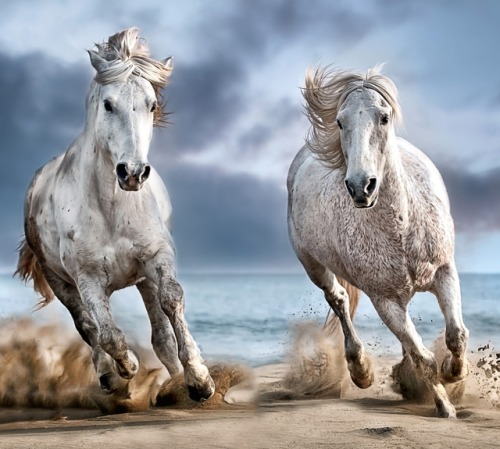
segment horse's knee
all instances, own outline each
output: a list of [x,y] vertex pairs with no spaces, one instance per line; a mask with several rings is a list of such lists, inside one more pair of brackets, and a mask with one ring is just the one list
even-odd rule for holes
[[182,288],[178,282],[174,278],[170,278],[165,282],[163,284],[160,293],[161,297],[160,299],[162,308],[169,317],[174,313],[184,308],[184,293]]

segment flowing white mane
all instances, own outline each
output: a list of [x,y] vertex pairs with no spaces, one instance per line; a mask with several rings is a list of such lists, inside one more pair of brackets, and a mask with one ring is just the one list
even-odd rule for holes
[[303,95],[306,102],[306,113],[312,126],[305,143],[309,148],[324,164],[333,169],[339,168],[345,165],[345,160],[341,147],[339,130],[336,120],[338,112],[348,95],[358,88],[372,89],[379,93],[387,102],[392,109],[391,121],[397,124],[403,121],[397,95],[397,90],[392,80],[380,74],[382,66],[377,66],[367,71],[366,75],[346,71],[323,69],[310,70],[306,75],[305,84]]
[[155,112],[155,124],[159,124],[165,121],[165,113],[162,102],[160,103],[162,90],[168,83],[168,78],[171,72],[171,68],[160,61],[153,59],[150,55],[148,44],[144,39],[139,37],[139,29],[135,27],[119,32],[109,37],[107,42],[95,44],[96,50],[90,50],[109,63],[98,68],[95,78],[95,81],[100,84],[107,84],[126,80],[131,75],[139,76],[149,81],[152,85],[161,107],[157,108]]

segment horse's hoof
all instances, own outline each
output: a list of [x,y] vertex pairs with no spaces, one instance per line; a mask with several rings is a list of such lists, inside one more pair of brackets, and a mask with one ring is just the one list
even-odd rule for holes
[[372,365],[370,359],[365,356],[360,358],[357,363],[352,362],[348,364],[350,375],[353,382],[358,388],[363,389],[369,388],[373,384],[374,380],[374,373],[372,369]]
[[455,419],[457,418],[456,411],[453,405],[449,404],[449,405],[442,404],[439,406],[438,404],[436,410],[436,414],[438,418]]
[[201,387],[187,385],[189,397],[193,400],[199,402],[203,402],[212,397],[215,391],[215,385],[212,379],[210,377],[209,380],[206,384]]
[[351,378],[353,382],[358,388],[363,389],[369,388],[373,383],[374,381],[374,375],[373,371],[370,370],[367,374],[366,376],[360,377],[355,377],[351,375]]
[[442,363],[440,373],[440,377],[441,381],[445,384],[458,382],[463,380],[467,377],[468,373],[468,364],[466,360],[462,360],[460,361],[453,358],[452,354],[448,354],[444,359]]

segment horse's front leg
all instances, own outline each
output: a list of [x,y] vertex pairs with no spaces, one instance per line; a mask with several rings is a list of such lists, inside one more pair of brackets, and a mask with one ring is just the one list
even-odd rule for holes
[[162,261],[162,255],[158,255],[154,260],[148,262],[146,269],[150,279],[153,279],[158,287],[158,301],[171,323],[177,342],[179,359],[184,369],[184,376],[191,399],[199,401],[209,399],[215,391],[215,386],[207,368],[204,364],[197,345],[189,331],[184,313],[185,304],[183,291],[176,279],[175,266],[171,256],[167,253]]
[[338,281],[334,274],[308,254],[302,251],[296,250],[297,256],[304,267],[309,277],[314,284],[324,291],[326,300],[340,321],[344,336],[345,356],[352,381],[360,388],[367,388],[371,386],[374,380],[374,376],[369,357],[365,353],[363,345],[356,333],[350,315],[350,303],[349,296],[346,290]]
[[[115,323],[112,317],[109,305],[109,299],[105,292],[104,284],[94,277],[84,276],[78,277],[78,289],[83,302],[86,308],[91,315],[97,327],[97,345],[108,354],[115,362],[116,370],[121,377],[125,379],[130,379],[137,373],[139,366],[139,362],[137,356],[127,346],[124,335]],[[95,359],[93,363],[98,363]]]
[[432,352],[425,347],[408,313],[406,304],[401,304],[398,299],[372,298],[372,302],[381,319],[398,339],[414,364],[416,371],[422,378],[431,391],[436,405],[436,409],[438,417],[452,418],[456,418],[456,410],[450,401],[447,393],[439,378],[436,360]]
[[334,311],[341,324],[344,335],[345,355],[352,381],[360,388],[367,388],[371,386],[374,380],[374,376],[370,360],[366,355],[362,344],[356,333],[350,316],[349,307],[349,297],[347,292],[333,276],[331,288],[325,291],[325,298]]
[[102,389],[110,392],[121,391],[125,391],[127,383],[117,375],[113,367],[114,363],[111,357],[99,346],[98,339],[98,326],[82,301],[78,290],[75,286],[68,283],[55,274],[53,271],[45,266],[44,274],[52,289],[57,297],[70,313],[76,328],[82,338],[92,349],[92,358],[97,375]]
[[442,363],[440,376],[445,383],[450,383],[462,380],[467,376],[468,370],[465,353],[467,347],[469,331],[465,326],[462,317],[460,289],[458,275],[454,264],[443,266],[437,272],[431,290],[436,296],[445,319],[446,328],[445,335],[446,345],[450,352]]

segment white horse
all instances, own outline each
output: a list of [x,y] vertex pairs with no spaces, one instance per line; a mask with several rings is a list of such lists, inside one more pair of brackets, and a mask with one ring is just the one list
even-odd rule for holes
[[[303,94],[306,101],[306,110],[312,126],[305,145],[296,156],[289,170],[288,183],[289,200],[288,221],[290,239],[297,256],[311,280],[324,291],[326,299],[339,319],[345,338],[345,354],[352,380],[358,387],[367,388],[373,383],[373,373],[362,344],[355,332],[351,319],[357,304],[357,294],[350,301],[346,290],[360,289],[369,296],[380,317],[402,344],[404,352],[410,357],[418,374],[430,388],[440,417],[457,417],[443,384],[464,379],[467,374],[466,348],[469,335],[462,318],[459,281],[454,261],[454,230],[446,190],[439,172],[432,163],[420,150],[395,135],[395,125],[401,118],[396,89],[391,80],[381,75],[378,66],[364,76],[354,73],[321,69],[308,73]],[[425,347],[408,314],[407,307],[415,292],[432,291],[437,298],[446,322],[446,344],[449,352],[439,371],[433,353]]]
[[207,399],[214,393],[214,385],[185,321],[183,291],[176,279],[175,249],[171,234],[171,202],[161,178],[149,164],[147,158],[154,125],[160,124],[165,117],[160,94],[173,68],[172,57],[160,62],[151,58],[146,42],[139,38],[138,29],[132,28],[118,33],[89,52],[91,64],[96,71],[86,102],[87,115],[84,129],[65,153],[50,161],[37,172],[28,190],[25,205],[25,239],[22,243],[17,272],[26,280],[33,277],[35,289],[45,298],[41,304],[45,305],[56,296],[68,309],[81,336],[92,348],[93,360],[102,388],[111,392],[120,388],[138,372],[139,362],[135,354],[128,348],[123,333],[114,322],[110,312],[109,297],[115,291],[135,284],[143,298],[152,326],[152,344],[158,357],[172,375],[183,370],[191,398],[198,400]]

